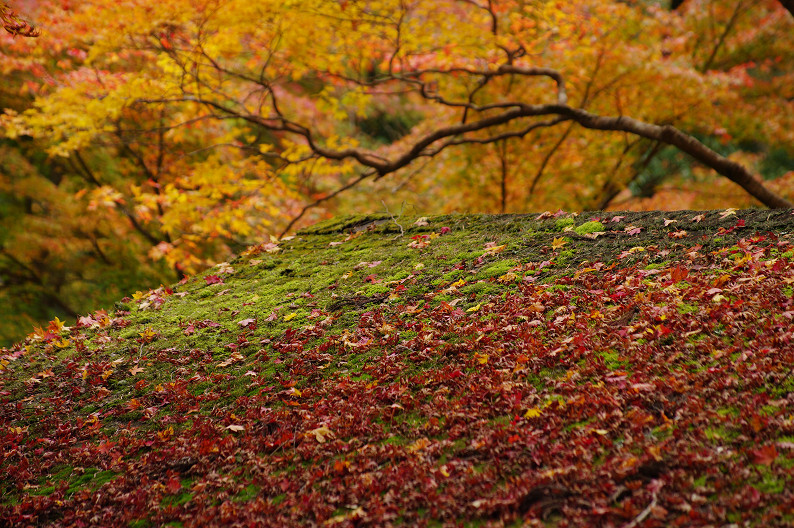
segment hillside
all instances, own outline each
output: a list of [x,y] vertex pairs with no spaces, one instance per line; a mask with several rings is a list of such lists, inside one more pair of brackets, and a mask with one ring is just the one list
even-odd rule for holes
[[380,215],[341,218],[309,228],[288,240],[264,243],[198,277],[125,298],[110,310],[81,317],[71,328],[56,320],[0,355],[0,524],[8,526],[385,526],[389,525],[552,526],[790,526],[794,521],[794,258],[792,210],[702,211],[397,218]]

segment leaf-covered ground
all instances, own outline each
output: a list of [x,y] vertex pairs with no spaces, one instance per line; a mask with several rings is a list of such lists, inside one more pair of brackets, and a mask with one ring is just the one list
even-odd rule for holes
[[727,211],[702,212],[503,216],[453,216],[406,220],[379,216],[342,219],[309,229],[288,241],[265,243],[204,275],[122,300],[113,312],[96,312],[69,328],[57,320],[0,355],[0,523],[11,526],[386,526],[390,525],[539,526],[790,526],[794,521],[794,259],[792,211]]

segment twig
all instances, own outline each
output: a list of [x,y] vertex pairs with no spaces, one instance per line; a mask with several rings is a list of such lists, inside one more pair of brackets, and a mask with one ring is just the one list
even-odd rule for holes
[[624,525],[623,528],[634,528],[640,524],[651,512],[657,503],[657,497],[654,492],[651,503],[638,515],[630,522]]
[[393,215],[390,211],[387,205],[383,199],[382,202],[387,213],[391,218],[391,219],[400,229],[400,236],[404,236],[404,230],[402,225],[398,223]]

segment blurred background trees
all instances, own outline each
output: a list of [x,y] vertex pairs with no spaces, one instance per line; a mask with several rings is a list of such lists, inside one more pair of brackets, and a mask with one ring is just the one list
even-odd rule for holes
[[620,130],[590,130],[577,115],[628,116],[645,123],[675,127],[756,176],[761,186],[784,199],[794,196],[794,19],[781,2],[756,0],[691,0],[675,2],[589,0],[576,3],[516,0],[174,0],[47,0],[13,2],[2,22],[29,23],[0,37],[0,344],[28,334],[33,324],[95,310],[139,289],[170,282],[224,260],[247,246],[334,214],[383,210],[428,214],[451,212],[524,212],[548,210],[717,208],[761,205],[744,189],[665,142]]

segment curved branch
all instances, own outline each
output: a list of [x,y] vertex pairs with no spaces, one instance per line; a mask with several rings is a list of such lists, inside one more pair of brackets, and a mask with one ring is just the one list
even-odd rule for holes
[[708,147],[693,137],[670,125],[657,125],[646,123],[626,116],[612,117],[599,116],[586,111],[565,106],[558,106],[550,111],[569,116],[583,127],[598,130],[623,131],[674,146],[743,188],[746,192],[770,208],[793,208],[794,204],[765,187],[761,181],[743,166],[726,158]]
[[[694,138],[670,125],[655,125],[624,116],[613,117],[594,114],[582,109],[561,104],[535,105],[516,103],[516,107],[498,114],[475,121],[440,128],[420,139],[401,155],[391,161],[384,161],[371,152],[354,148],[339,150],[328,149],[317,144],[308,128],[285,120],[276,129],[294,133],[304,137],[313,151],[320,156],[339,161],[352,158],[377,172],[379,179],[406,166],[417,158],[425,155],[425,149],[444,139],[512,122],[521,118],[555,115],[574,121],[585,128],[610,131],[621,131],[674,146],[743,188],[749,194],[770,208],[792,208],[794,204],[765,187],[761,181],[741,165],[722,156]],[[273,124],[256,116],[236,114],[241,118],[253,123],[273,129]],[[228,113],[236,112],[216,102],[197,99],[197,101]]]
[[[582,107],[576,108],[568,106],[564,78],[560,72],[551,68],[518,66],[511,63],[505,63],[493,69],[480,69],[460,67],[444,69],[425,69],[389,75],[372,81],[347,80],[362,85],[372,86],[395,82],[416,86],[422,98],[446,106],[479,112],[480,119],[463,122],[439,128],[417,140],[398,156],[387,160],[371,150],[356,148],[333,149],[319,144],[311,127],[287,119],[279,108],[272,89],[266,82],[263,86],[269,91],[275,116],[266,117],[224,103],[228,102],[234,104],[234,100],[214,91],[220,101],[206,98],[201,95],[184,94],[183,100],[197,102],[224,114],[237,117],[268,130],[285,132],[302,137],[315,155],[331,160],[339,161],[353,159],[363,166],[372,170],[376,180],[401,169],[420,157],[433,156],[448,146],[469,143],[488,143],[509,137],[521,137],[537,126],[549,126],[564,121],[573,121],[586,128],[599,130],[628,132],[634,135],[674,146],[740,186],[749,194],[768,207],[777,208],[792,208],[792,202],[767,189],[760,180],[741,165],[722,156],[691,136],[670,125],[656,125],[625,116],[611,117],[590,113]],[[542,76],[550,78],[556,83],[557,101],[553,104],[527,104],[516,101],[503,101],[480,106],[473,103],[470,96],[464,101],[450,101],[433,92],[432,86],[422,77],[433,74],[451,74],[455,73],[479,76],[482,83],[496,76],[513,75],[524,77]],[[494,135],[485,139],[466,135],[528,118],[535,118],[544,116],[557,116],[552,121],[531,124],[516,132]],[[486,112],[498,111],[490,115],[482,115]]]

